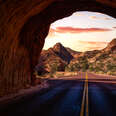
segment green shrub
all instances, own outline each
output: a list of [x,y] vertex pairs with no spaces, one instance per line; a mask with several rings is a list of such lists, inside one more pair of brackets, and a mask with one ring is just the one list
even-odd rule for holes
[[58,70],[58,66],[57,63],[54,63],[50,65],[50,73],[53,74]]
[[89,67],[88,63],[83,63],[82,66],[82,70],[85,71],[89,68]]
[[104,59],[108,57],[108,54],[103,54],[99,56],[99,59]]
[[107,66],[107,70],[110,71],[115,72],[116,70],[116,65],[114,64],[108,64]]
[[89,67],[90,72],[91,71],[94,71],[95,70],[94,67]]
[[75,70],[74,69],[73,65],[67,65],[69,66],[65,67],[65,71],[71,72]]
[[71,64],[65,67],[65,71],[71,72],[75,71],[79,71],[80,69],[80,65],[77,63],[73,64]]
[[95,69],[96,72],[98,72],[102,70],[100,67],[96,66]]
[[116,57],[114,57],[113,60],[116,61]]

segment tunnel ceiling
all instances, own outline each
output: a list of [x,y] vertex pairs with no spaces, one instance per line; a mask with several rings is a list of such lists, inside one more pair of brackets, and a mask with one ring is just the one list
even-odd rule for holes
[[[33,74],[34,68],[38,61],[39,56],[44,44],[45,37],[47,36],[49,29],[50,24],[55,21],[62,18],[66,17],[72,14],[73,12],[78,11],[94,11],[104,13],[114,17],[116,17],[116,0],[32,0],[0,0],[0,91],[3,93],[7,92],[6,91],[5,87],[8,88],[7,91],[11,90],[11,92],[13,88],[22,88],[25,84],[29,84],[35,82],[35,78]],[[11,84],[8,84],[10,85],[5,84],[9,82]],[[13,81],[8,82],[10,81],[9,79]]]

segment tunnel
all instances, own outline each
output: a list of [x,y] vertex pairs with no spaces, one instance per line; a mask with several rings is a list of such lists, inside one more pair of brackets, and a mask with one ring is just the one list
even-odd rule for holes
[[49,30],[50,24],[59,19],[69,16],[73,13],[77,11],[92,11],[104,13],[115,18],[116,18],[116,1],[114,0],[38,0],[34,1],[28,0],[11,0],[4,0],[6,1],[0,0],[0,54],[0,96],[3,96],[7,94],[15,92],[20,89],[26,87],[30,85],[34,85],[35,81],[34,70],[34,68],[38,62],[39,57],[42,49],[44,45],[45,39],[48,34]]

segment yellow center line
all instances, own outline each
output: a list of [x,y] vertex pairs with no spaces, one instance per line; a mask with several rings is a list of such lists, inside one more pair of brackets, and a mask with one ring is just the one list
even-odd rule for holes
[[84,107],[85,99],[86,89],[85,85],[86,87],[86,82],[84,85],[83,97],[82,100],[81,109],[80,116],[84,116]]
[[88,101],[88,76],[86,72],[86,116],[89,116],[89,112]]
[[85,81],[84,88],[82,101],[81,108],[80,116],[84,116],[84,112],[85,100],[86,98],[86,116],[89,116],[88,101],[88,76],[86,72]]

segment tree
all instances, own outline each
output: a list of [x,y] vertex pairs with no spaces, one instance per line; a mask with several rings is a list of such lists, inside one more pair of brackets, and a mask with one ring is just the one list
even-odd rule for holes
[[80,65],[77,63],[73,64],[71,64],[65,67],[65,71],[73,72],[74,71],[79,71],[80,69]]
[[88,63],[83,63],[82,66],[82,71],[86,71],[89,67]]
[[50,65],[51,69],[50,68],[50,73],[54,74],[58,69],[58,64],[56,63],[54,63]]

